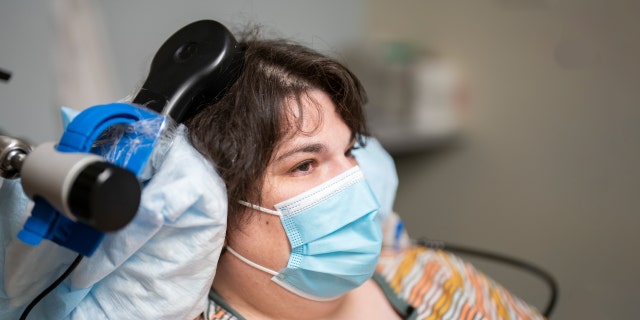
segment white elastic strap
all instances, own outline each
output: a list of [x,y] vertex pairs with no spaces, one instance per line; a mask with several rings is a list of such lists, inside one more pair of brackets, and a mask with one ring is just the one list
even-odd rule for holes
[[275,271],[262,266],[242,256],[230,247],[226,245],[226,249],[236,257],[247,264],[255,268],[265,272],[274,276],[278,276],[278,272]]
[[250,208],[266,213],[278,216],[282,216],[282,214],[278,211],[273,210],[261,207],[257,205],[255,205],[245,201],[239,200],[238,203],[239,203]]

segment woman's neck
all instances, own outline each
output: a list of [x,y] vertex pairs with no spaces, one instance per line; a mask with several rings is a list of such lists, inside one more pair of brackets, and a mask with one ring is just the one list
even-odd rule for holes
[[271,276],[242,262],[230,254],[226,253],[221,256],[213,286],[214,290],[234,309],[242,316],[247,319],[294,319],[298,320],[313,319],[357,319],[361,318],[374,319],[400,319],[383,292],[373,279],[369,279],[366,283],[335,300],[322,302],[305,299],[281,287],[271,280]]
[[251,267],[228,253],[224,253],[220,258],[213,287],[217,294],[223,298],[227,303],[244,317],[248,319],[334,319],[345,318],[344,314],[348,311],[352,301],[353,291],[337,299],[329,301],[315,301],[303,298],[283,288],[271,280],[271,275]]

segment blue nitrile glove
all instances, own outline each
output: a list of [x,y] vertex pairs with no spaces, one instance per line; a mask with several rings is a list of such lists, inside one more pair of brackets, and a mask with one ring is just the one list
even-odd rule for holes
[[367,137],[366,146],[362,148],[355,149],[353,153],[360,166],[380,205],[378,220],[380,222],[383,234],[383,247],[387,249],[400,249],[405,248],[411,244],[411,240],[401,218],[394,212],[393,207],[394,202],[398,185],[398,177],[395,165],[394,160],[376,139],[372,137]]
[[[118,232],[107,234],[103,242],[92,256],[84,259],[70,277],[38,304],[29,315],[29,319],[192,319],[206,309],[208,295],[226,232],[227,199],[224,184],[209,162],[188,143],[185,128],[181,126],[177,130],[173,143],[152,179],[147,182],[143,190],[140,208],[134,220],[126,227]],[[25,245],[15,238],[19,225],[13,232],[0,268],[4,276],[4,282],[0,292],[0,319],[16,319],[25,307],[40,291],[51,283],[74,258],[75,254],[46,240],[36,248]],[[0,213],[5,214],[6,204],[25,200],[13,193],[10,200],[0,202]],[[24,219],[25,213],[9,212]],[[3,231],[2,239],[7,238]]]
[[366,143],[365,147],[361,147],[354,150],[353,154],[362,170],[368,183],[372,189],[379,203],[380,207],[378,214],[378,218],[381,223],[384,223],[386,219],[393,210],[393,205],[395,198],[398,185],[398,177],[394,161],[390,155],[374,137],[367,137]]

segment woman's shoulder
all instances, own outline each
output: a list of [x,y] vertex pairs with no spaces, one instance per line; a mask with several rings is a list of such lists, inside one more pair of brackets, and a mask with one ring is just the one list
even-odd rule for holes
[[475,268],[469,263],[450,253],[440,250],[429,249],[421,246],[414,246],[401,250],[383,250],[376,272],[400,298],[405,300],[415,308],[419,318],[431,317],[453,319],[544,319],[537,310],[513,295],[503,287]]

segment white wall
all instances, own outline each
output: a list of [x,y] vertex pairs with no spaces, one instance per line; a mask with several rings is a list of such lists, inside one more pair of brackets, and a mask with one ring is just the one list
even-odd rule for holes
[[59,113],[53,106],[54,93],[52,83],[52,67],[53,59],[51,55],[53,32],[50,8],[42,1],[3,1],[0,5],[0,67],[13,73],[11,80],[7,83],[0,82],[0,130],[10,135],[22,137],[39,142],[52,140],[54,135],[59,138],[60,131],[59,118]]
[[[637,230],[640,225],[640,73],[640,3],[636,1],[529,0],[395,1],[374,0],[367,30],[371,39],[401,39],[438,50],[460,62],[468,72],[473,91],[473,110],[466,141],[457,149],[437,156],[417,155],[397,159],[400,183],[396,207],[406,220],[411,233],[494,250],[525,258],[549,269],[560,281],[561,293],[554,319],[633,319],[637,310],[640,258],[637,253],[640,241]],[[544,305],[545,291],[540,283],[487,265],[486,270],[538,306]]]

